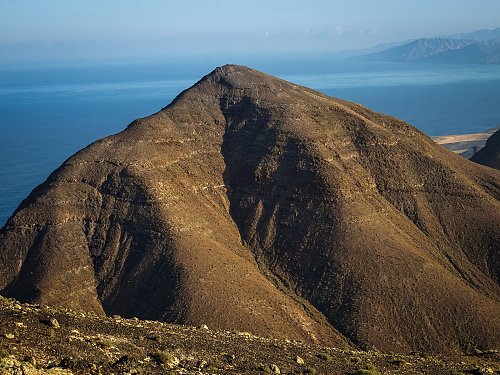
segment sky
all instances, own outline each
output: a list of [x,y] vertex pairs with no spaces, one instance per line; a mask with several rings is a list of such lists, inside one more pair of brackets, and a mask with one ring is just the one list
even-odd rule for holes
[[0,62],[18,61],[100,59],[167,57],[226,54],[254,54],[332,52],[370,47],[377,44],[420,37],[466,32],[484,28],[500,27],[500,0],[299,0],[181,0],[0,0]]

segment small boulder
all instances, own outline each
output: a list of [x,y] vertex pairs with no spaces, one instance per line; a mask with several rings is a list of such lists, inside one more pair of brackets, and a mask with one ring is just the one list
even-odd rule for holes
[[49,321],[49,325],[53,328],[57,329],[60,328],[60,325],[56,318],[50,318]]
[[297,356],[296,355],[295,360],[299,365],[304,365],[305,361],[304,363],[304,359],[299,356]]
[[276,364],[271,364],[270,368],[272,373],[275,374],[281,374],[281,372],[279,368]]

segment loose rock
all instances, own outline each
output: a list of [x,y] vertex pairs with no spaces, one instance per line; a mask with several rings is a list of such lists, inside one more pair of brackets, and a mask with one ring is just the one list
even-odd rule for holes
[[304,358],[299,357],[301,356],[297,356],[296,355],[295,360],[298,364],[303,365],[305,363],[303,359]]

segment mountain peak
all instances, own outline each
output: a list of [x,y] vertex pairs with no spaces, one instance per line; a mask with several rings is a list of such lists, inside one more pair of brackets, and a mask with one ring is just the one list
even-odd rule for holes
[[257,72],[261,74],[265,74],[260,72],[259,72],[250,68],[246,66],[234,64],[226,64],[221,66],[217,67],[210,73],[209,72],[208,76],[216,75],[214,76],[230,76],[234,74],[247,74],[250,72]]
[[71,157],[25,200],[0,232],[0,293],[25,301],[110,314],[212,327],[337,346],[375,347],[380,350],[445,352],[495,348],[500,344],[500,277],[498,244],[500,240],[500,176],[497,170],[483,168],[447,151],[407,123],[370,110],[358,104],[340,100],[242,66],[228,65],[215,69],[160,112],[139,121],[119,134],[99,140]]
[[[234,64],[227,64],[216,68],[211,72],[203,77],[191,87],[183,91],[167,108],[169,108],[185,100],[214,100],[222,96],[243,94],[253,96],[257,96],[262,94],[262,88],[266,87],[270,89],[278,82],[286,83],[284,81],[248,67]],[[255,90],[259,86],[261,90]]]
[[233,64],[227,64],[216,68],[210,73],[201,79],[200,82],[207,81],[228,84],[234,87],[247,84],[250,82],[254,83],[271,78],[271,76],[245,66]]

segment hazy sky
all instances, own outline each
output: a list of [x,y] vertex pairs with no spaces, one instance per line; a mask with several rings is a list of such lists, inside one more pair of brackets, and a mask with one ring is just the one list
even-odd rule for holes
[[321,51],[334,51],[367,47],[384,42],[402,40],[416,37],[465,32],[483,28],[495,28],[500,26],[500,0],[278,0],[177,0],[0,0],[0,61],[117,58],[142,58],[150,56],[173,56],[186,55]]

